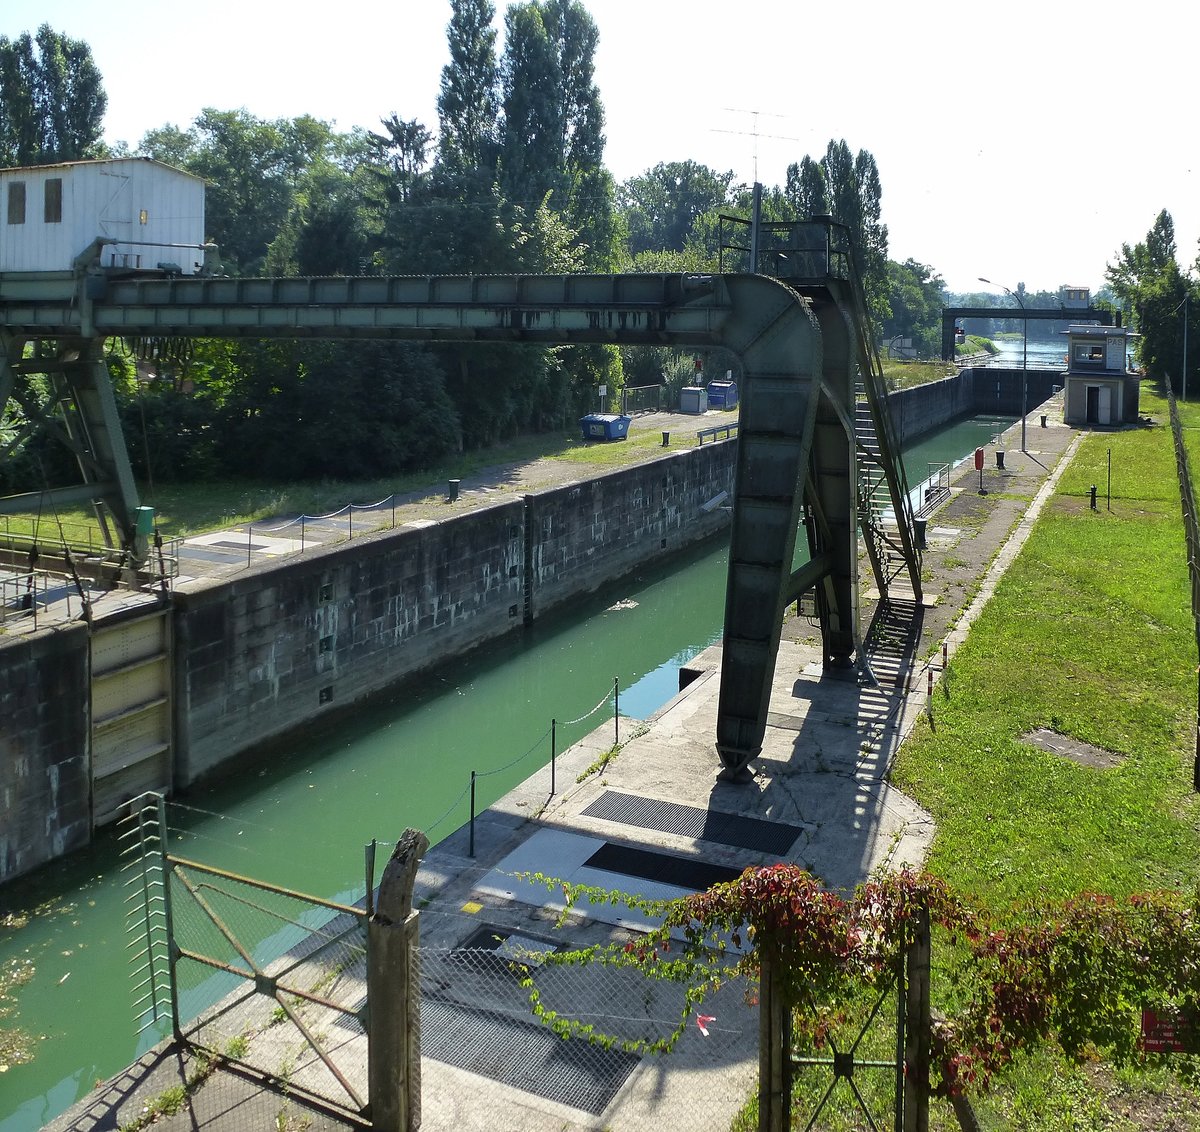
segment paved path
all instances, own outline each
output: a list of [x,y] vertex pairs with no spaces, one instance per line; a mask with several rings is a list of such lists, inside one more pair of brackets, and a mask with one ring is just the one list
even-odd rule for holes
[[[488,465],[459,480],[458,499],[450,501],[448,481],[441,481],[379,501],[352,500],[336,513],[315,517],[280,515],[170,542],[166,552],[178,560],[178,575],[171,584],[183,587],[201,586],[261,565],[383,529],[410,524],[426,524],[513,498],[616,470],[621,465],[546,457]],[[12,634],[29,632],[81,618],[83,607],[78,588],[64,576],[39,577],[37,617],[20,609],[26,584],[21,573],[0,568],[0,631]],[[696,415],[673,412],[648,412],[635,415],[630,435],[669,433],[671,449],[696,446],[698,430],[736,423],[737,409]],[[156,604],[154,592],[102,586],[85,579],[82,584],[95,616],[100,617],[127,609]],[[630,463],[650,461],[661,454],[661,446],[639,447]]]

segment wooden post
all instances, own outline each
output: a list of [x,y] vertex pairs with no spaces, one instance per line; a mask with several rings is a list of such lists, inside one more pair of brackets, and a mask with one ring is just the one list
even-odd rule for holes
[[930,1048],[931,1028],[930,1003],[930,923],[928,910],[923,908],[914,913],[912,927],[912,937],[907,950],[906,1020],[905,1025],[906,1038],[904,1088],[904,1132],[928,1132]]
[[759,1084],[759,1132],[789,1132],[790,1126],[792,1079],[792,1026],[791,1009],[782,992],[779,962],[773,946],[767,945],[760,949],[760,1061]]
[[369,1111],[372,1127],[380,1132],[413,1132],[420,1123],[419,973],[415,964],[419,914],[411,908],[417,867],[429,844],[425,834],[410,828],[404,831],[384,871],[374,912],[368,921],[368,1071]]

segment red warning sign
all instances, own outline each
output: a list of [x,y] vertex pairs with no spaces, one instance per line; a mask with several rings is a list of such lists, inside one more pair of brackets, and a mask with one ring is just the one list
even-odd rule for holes
[[1175,1008],[1156,1009],[1146,1008],[1142,1012],[1141,1033],[1143,1051],[1150,1053],[1200,1053],[1200,1029],[1194,1012]]

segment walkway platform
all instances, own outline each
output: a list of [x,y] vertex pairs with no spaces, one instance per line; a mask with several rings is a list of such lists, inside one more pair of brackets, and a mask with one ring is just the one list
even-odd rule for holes
[[[1004,434],[1005,467],[962,467],[953,476],[951,500],[929,521],[925,597],[920,603],[898,591],[866,630],[869,672],[822,673],[819,631],[799,616],[788,620],[776,667],[765,742],[748,785],[719,784],[714,742],[721,650],[715,645],[687,666],[696,678],[649,721],[620,720],[622,746],[613,758],[614,723],[610,720],[558,758],[552,796],[549,767],[541,769],[475,819],[474,835],[464,826],[430,850],[417,876],[422,948],[456,948],[491,934],[577,946],[627,939],[644,924],[623,905],[578,903],[564,915],[561,890],[531,878],[532,874],[650,897],[680,895],[748,867],[785,861],[800,864],[832,887],[849,890],[876,870],[923,862],[936,831],[927,812],[888,783],[889,766],[926,705],[927,690],[941,675],[943,641],[951,657],[1025,538],[1079,435],[1061,424],[1061,404],[1053,399],[1029,415],[1028,452],[1019,451],[1019,422]],[[503,1078],[503,1056],[494,1071],[468,1067],[424,1045],[421,1128],[429,1132],[516,1129],[724,1128],[755,1085],[754,1011],[727,1006],[730,1057],[718,1063],[688,1052],[709,1049],[700,1036],[663,1063],[647,1057],[630,1070],[600,1113],[584,1111]],[[268,1112],[311,1130],[354,1126],[221,1070],[207,1080],[184,1110],[155,1122],[161,1130],[207,1129],[238,1132]],[[179,1080],[180,1054],[163,1046],[49,1126],[55,1132],[116,1128],[136,1118],[145,1102]]]

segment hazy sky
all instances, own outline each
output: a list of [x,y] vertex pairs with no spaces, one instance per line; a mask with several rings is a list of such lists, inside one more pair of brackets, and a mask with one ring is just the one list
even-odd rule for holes
[[[1168,0],[1066,2],[1059,0],[1013,0],[993,4],[876,0],[820,5],[797,0],[746,0],[730,5],[681,0],[584,0],[600,32],[596,77],[606,112],[606,163],[620,181],[662,162],[691,159],[744,180],[782,185],[788,163],[823,153],[830,137],[870,151],[879,163],[891,259],[913,258],[933,267],[955,291],[982,289],[977,276],[1038,291],[1070,282],[1098,287],[1122,243],[1142,240],[1163,207],[1173,216],[1183,266],[1196,259],[1200,214],[1194,165],[1200,143],[1189,125],[1194,97],[1195,16]],[[437,129],[436,101],[446,48],[449,0],[344,0],[337,4],[264,0],[1,0],[0,35],[33,31],[42,22],[90,44],[109,97],[105,136],[137,144],[144,132],[168,122],[186,128],[203,107],[244,108],[262,119],[311,114],[349,131],[394,112]]]

